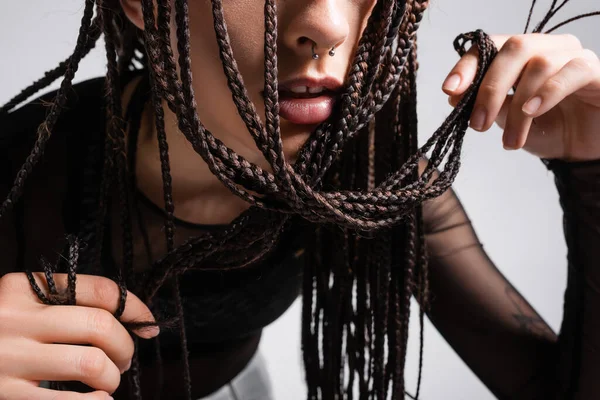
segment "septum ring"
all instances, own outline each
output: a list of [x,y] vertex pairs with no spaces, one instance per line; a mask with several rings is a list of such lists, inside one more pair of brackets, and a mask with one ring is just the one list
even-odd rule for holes
[[[315,60],[317,60],[321,57],[315,52],[315,48],[316,44],[317,43],[313,42],[311,50],[312,50],[312,58]],[[333,46],[329,51],[328,53],[331,57],[335,56],[335,46]]]

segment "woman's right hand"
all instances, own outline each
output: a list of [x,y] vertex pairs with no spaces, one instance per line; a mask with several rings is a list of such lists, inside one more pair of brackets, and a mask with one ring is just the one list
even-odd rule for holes
[[[0,400],[60,400],[107,399],[119,386],[122,373],[129,369],[134,350],[134,343],[129,333],[113,314],[117,310],[120,292],[116,283],[107,278],[90,275],[77,275],[76,296],[76,306],[51,306],[41,303],[24,273],[10,273],[0,277]],[[121,318],[122,322],[156,322],[149,309],[137,296],[128,291],[125,309]],[[61,392],[39,387],[40,381],[79,381],[98,391],[91,393]],[[159,333],[158,327],[138,329],[135,333],[141,338],[150,339]],[[67,274],[53,274],[58,290],[67,287]],[[38,284],[48,294],[46,280],[43,273],[33,273]]]

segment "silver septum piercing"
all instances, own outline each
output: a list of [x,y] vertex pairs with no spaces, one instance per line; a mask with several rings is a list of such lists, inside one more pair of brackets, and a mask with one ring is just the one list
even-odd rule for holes
[[315,43],[313,43],[312,46],[312,58],[315,60],[319,59],[319,55],[315,53]]
[[[320,57],[319,55],[315,53],[315,48],[316,44],[314,43],[313,42],[312,49],[312,58],[315,60],[319,59]],[[335,46],[330,49],[328,54],[332,57],[335,56]]]

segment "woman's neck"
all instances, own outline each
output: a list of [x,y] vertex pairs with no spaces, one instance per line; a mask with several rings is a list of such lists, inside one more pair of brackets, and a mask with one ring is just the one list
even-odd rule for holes
[[[178,128],[176,117],[164,103],[163,108],[165,115],[165,128],[169,149],[170,172],[172,180],[172,190],[176,218],[197,224],[228,224],[248,208],[250,205],[235,195],[221,183],[217,177],[210,171],[207,164],[195,150]],[[161,164],[158,141],[151,103],[147,103],[144,109],[140,123],[139,135],[137,139],[136,162],[135,170],[137,186],[140,191],[153,202],[162,208],[164,207],[164,194]],[[128,87],[123,98],[132,96],[130,92],[132,88]],[[134,86],[137,82],[133,82],[128,86]]]

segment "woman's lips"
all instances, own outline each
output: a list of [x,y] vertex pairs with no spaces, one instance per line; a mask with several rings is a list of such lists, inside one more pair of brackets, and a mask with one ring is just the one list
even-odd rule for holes
[[285,92],[280,94],[279,101],[280,112],[279,113],[281,117],[295,124],[305,125],[318,124],[322,123],[331,116],[337,95],[331,92],[324,92],[315,97],[310,97],[296,96],[290,93]]

